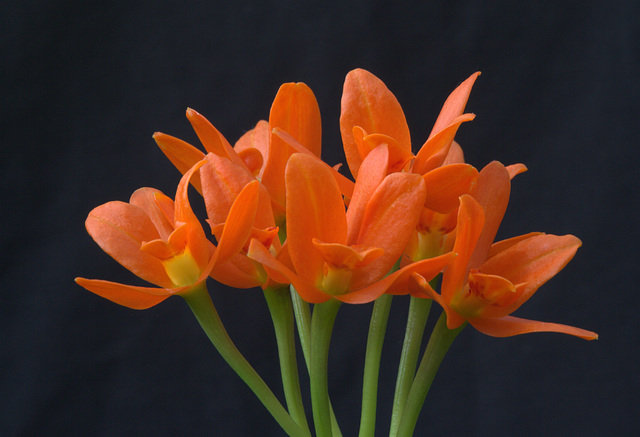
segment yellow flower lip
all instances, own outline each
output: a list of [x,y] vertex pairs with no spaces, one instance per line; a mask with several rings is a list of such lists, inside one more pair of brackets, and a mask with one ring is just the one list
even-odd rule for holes
[[176,287],[181,287],[193,285],[198,281],[202,272],[196,261],[187,248],[183,253],[179,254],[162,262],[167,274]]

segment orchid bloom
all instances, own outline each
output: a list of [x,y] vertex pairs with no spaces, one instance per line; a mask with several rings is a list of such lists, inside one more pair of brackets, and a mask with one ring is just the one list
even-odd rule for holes
[[396,173],[386,176],[387,150],[384,146],[368,156],[362,164],[368,170],[362,172],[355,185],[353,197],[346,212],[340,189],[328,168],[307,154],[297,153],[290,157],[286,170],[286,194],[287,246],[293,270],[273,257],[265,247],[255,240],[250,243],[248,256],[263,264],[266,269],[286,277],[304,300],[313,303],[321,303],[333,297],[344,302],[363,303],[373,301],[398,281],[407,284],[411,271],[418,271],[429,277],[435,276],[455,256],[451,254],[414,264],[384,277],[400,257],[417,221],[426,193],[424,182],[420,176],[409,173]]
[[191,178],[206,161],[200,161],[185,173],[178,186],[175,203],[159,191],[151,188],[142,188],[133,193],[129,203],[115,201],[106,203],[93,209],[86,220],[86,229],[100,247],[122,265],[139,277],[158,286],[159,288],[132,286],[107,281],[76,278],[77,283],[90,291],[121,305],[136,309],[145,309],[160,303],[171,295],[187,293],[204,282],[213,268],[226,262],[232,255],[240,250],[248,238],[258,202],[258,182],[248,184],[237,197],[226,220],[230,225],[226,226],[219,239],[217,248],[205,236],[204,231],[190,206],[187,191]]
[[510,174],[508,169],[498,162],[493,162],[483,169],[479,176],[478,189],[475,198],[469,195],[461,196],[453,251],[458,255],[444,271],[440,295],[429,286],[426,279],[413,274],[411,286],[415,293],[418,288],[425,293],[424,297],[432,298],[443,307],[447,315],[447,325],[449,329],[455,329],[467,321],[479,331],[492,336],[503,337],[532,332],[550,331],[564,333],[587,339],[597,339],[596,333],[564,325],[528,320],[509,316],[536,292],[538,288],[564,268],[573,257],[581,244],[579,239],[571,235],[560,236],[537,233],[526,234],[492,244],[505,211],[510,189]]
[[445,243],[445,237],[455,226],[459,195],[471,193],[475,186],[478,173],[474,167],[464,162],[461,148],[454,141],[455,134],[462,123],[474,119],[475,115],[463,113],[472,87],[479,73],[475,73],[454,90],[445,102],[429,137],[416,155],[412,155],[410,132],[401,106],[394,95],[381,80],[366,70],[357,69],[350,72],[346,77],[343,91],[340,124],[346,158],[352,174],[357,178],[364,158],[381,144],[386,144],[390,152],[388,172],[407,171],[421,175],[427,185],[427,196],[420,219],[407,248],[407,254],[414,261],[443,254],[450,249]]

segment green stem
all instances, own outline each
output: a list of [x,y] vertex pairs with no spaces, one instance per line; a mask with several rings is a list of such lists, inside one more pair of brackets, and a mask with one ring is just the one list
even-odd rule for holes
[[361,420],[360,424],[359,437],[365,437],[374,436],[375,432],[378,382],[379,376],[380,361],[389,313],[391,307],[392,295],[384,294],[375,301],[370,322],[365,359],[362,399]]
[[418,417],[436,373],[447,351],[458,334],[466,325],[466,323],[455,329],[449,330],[446,324],[446,313],[443,311],[433,331],[407,398],[405,409],[400,422],[397,435],[400,437],[408,437],[412,436],[417,422]]
[[335,320],[341,302],[335,299],[330,300],[314,306],[311,325],[310,374],[310,386],[314,423],[317,437],[332,437],[330,406],[328,387],[328,376],[327,372],[330,341]]
[[307,367],[309,367],[310,358],[311,336],[311,314],[309,304],[303,300],[291,284],[290,289],[291,298],[301,346]]
[[182,295],[190,307],[201,326],[212,343],[224,359],[249,387],[263,404],[283,429],[289,436],[306,437],[310,434],[301,429],[290,416],[266,384],[238,350],[225,329],[204,283],[197,287]]
[[[301,346],[307,367],[310,372],[311,327],[311,314],[308,302],[303,301],[293,286],[290,287],[296,323],[297,325]],[[343,437],[340,429],[332,406],[330,406],[331,421],[333,436],[336,437]]]
[[309,430],[301,394],[296,354],[293,311],[291,297],[288,286],[280,287],[268,287],[263,291],[272,317],[277,343],[284,392],[287,405],[290,414],[297,424],[304,430]]
[[431,306],[433,300],[420,298],[412,296],[410,302],[406,328],[402,351],[399,366],[394,397],[389,437],[395,437],[397,433],[401,417],[412,382],[415,375],[420,349],[425,328]]

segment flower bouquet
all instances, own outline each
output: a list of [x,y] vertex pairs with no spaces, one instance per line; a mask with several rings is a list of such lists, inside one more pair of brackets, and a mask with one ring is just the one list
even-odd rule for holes
[[[569,326],[523,319],[510,315],[571,260],[582,242],[573,235],[558,236],[535,232],[493,242],[509,201],[511,180],[527,168],[521,164],[505,165],[495,160],[480,170],[465,162],[462,149],[453,139],[460,126],[475,117],[463,111],[478,72],[460,84],[446,100],[428,138],[415,154],[403,109],[384,83],[368,71],[356,69],[346,75],[341,105],[340,130],[350,177],[321,159],[321,122],[319,108],[312,90],[303,83],[282,84],[272,104],[268,121],[264,119],[232,145],[206,118],[189,108],[186,115],[207,153],[164,132],[153,134],[158,146],[182,174],[174,199],[153,188],[142,188],[135,191],[128,202],[112,201],[93,209],[86,220],[86,229],[101,248],[126,268],[155,287],[131,286],[107,281],[77,278],[77,284],[118,304],[135,309],[147,309],[176,294],[184,298],[214,346],[289,436],[341,436],[340,425],[333,412],[327,383],[328,357],[334,322],[341,304],[373,304],[365,357],[360,428],[360,436],[374,436],[376,424],[378,373],[387,320],[393,295],[410,295],[405,338],[400,354],[389,436],[411,436],[438,366],[458,333],[468,324],[486,335],[501,337],[544,331],[564,333],[590,340],[598,338],[596,333]],[[283,405],[239,351],[225,329],[207,289],[209,278],[237,289],[261,288],[275,328],[285,400]],[[443,309],[424,352],[420,352],[427,319],[433,301]],[[190,184],[202,195],[210,236],[193,210],[188,193]],[[312,413],[306,414],[299,377],[308,373]],[[299,340],[306,366],[297,363],[296,347]]]

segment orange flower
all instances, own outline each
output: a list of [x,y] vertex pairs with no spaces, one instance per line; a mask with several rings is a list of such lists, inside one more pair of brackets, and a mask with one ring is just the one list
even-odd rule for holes
[[226,262],[232,255],[240,250],[249,236],[258,201],[258,182],[248,184],[234,202],[227,220],[232,225],[226,226],[219,239],[217,248],[206,238],[200,223],[192,211],[187,194],[188,185],[193,175],[205,162],[201,161],[184,174],[178,186],[175,202],[157,190],[149,188],[139,189],[133,194],[129,203],[114,201],[95,208],[89,215],[86,222],[88,232],[104,251],[125,267],[141,278],[161,288],[132,286],[107,281],[76,278],[77,283],[87,289],[116,303],[135,309],[145,309],[155,305],[172,295],[185,293],[203,283],[215,266]]
[[[445,102],[441,111],[427,140],[416,155],[412,154],[410,133],[403,110],[394,95],[379,78],[364,69],[357,69],[348,73],[344,84],[341,107],[340,128],[347,162],[354,177],[357,178],[360,166],[364,157],[380,144],[386,143],[389,147],[391,156],[389,171],[409,170],[422,176],[443,165],[450,152],[454,137],[460,125],[475,118],[475,114],[463,114],[471,89],[479,73],[475,73],[454,90]],[[454,186],[452,178],[460,178],[459,184],[463,185],[470,182],[468,172],[459,167],[461,175],[450,169],[447,177],[437,178],[446,182],[443,186],[450,190]]]
[[408,281],[408,271],[419,271],[432,278],[453,258],[452,254],[418,263],[386,276],[401,255],[416,224],[426,193],[424,182],[420,176],[408,173],[396,173],[389,175],[380,170],[389,159],[387,148],[379,148],[364,160],[363,165],[368,170],[362,172],[355,185],[353,197],[346,213],[340,189],[330,170],[316,159],[306,154],[298,153],[291,156],[286,169],[286,198],[287,244],[293,270],[275,259],[269,251],[255,240],[250,243],[248,256],[263,264],[267,270],[272,270],[288,279],[304,300],[313,303],[325,302],[333,297],[345,302],[362,303],[375,300],[397,281]]
[[597,334],[581,329],[564,325],[521,319],[510,315],[533,295],[537,289],[561,270],[572,259],[581,243],[579,239],[571,235],[561,236],[532,233],[491,244],[504,214],[509,195],[509,172],[502,164],[495,162],[485,168],[481,174],[476,198],[466,195],[461,196],[457,220],[456,237],[453,251],[459,254],[444,271],[440,294],[436,293],[424,279],[414,274],[412,286],[414,294],[419,289],[425,293],[424,297],[433,298],[443,307],[447,315],[447,325],[449,329],[455,329],[467,321],[479,331],[492,336],[503,337],[531,332],[548,331],[565,333],[588,339],[597,339]]
[[449,248],[445,243],[445,236],[454,228],[459,195],[471,193],[474,189],[478,173],[474,167],[464,162],[461,149],[453,140],[460,125],[475,118],[474,114],[463,114],[470,91],[479,73],[474,74],[453,91],[445,103],[429,137],[416,155],[412,155],[409,129],[402,109],[398,101],[381,80],[366,70],[356,69],[347,74],[344,85],[340,123],[345,154],[352,173],[357,179],[363,159],[377,147],[385,143],[391,152],[387,172],[407,171],[422,175],[427,187],[427,195],[419,223],[409,242],[407,253],[411,259],[415,261],[445,253]]

